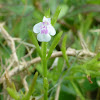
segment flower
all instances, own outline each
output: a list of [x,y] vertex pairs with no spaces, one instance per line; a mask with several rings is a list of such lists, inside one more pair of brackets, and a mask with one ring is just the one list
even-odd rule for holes
[[[38,41],[40,41],[40,42],[47,42],[51,40],[51,36],[54,36],[56,34],[56,32],[53,26],[51,25],[51,18],[47,18],[45,16],[43,17],[43,22],[40,22],[38,23],[33,27],[33,32],[38,33],[37,38]],[[50,35],[51,35],[51,36]]]

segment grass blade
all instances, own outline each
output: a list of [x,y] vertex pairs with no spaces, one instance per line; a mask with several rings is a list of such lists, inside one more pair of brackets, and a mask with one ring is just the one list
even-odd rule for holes
[[37,40],[33,32],[31,31],[29,31],[29,36],[31,40],[36,47],[37,51],[38,52],[40,57],[42,57],[41,51]]
[[70,66],[68,60],[68,58],[66,52],[66,45],[67,35],[65,35],[63,39],[62,44],[61,51],[62,49],[63,56],[66,61],[66,63],[69,69]]
[[61,10],[60,6],[59,8],[58,6],[53,17],[51,21],[51,24],[54,26],[58,18],[59,14]]
[[51,45],[51,46],[48,53],[47,59],[49,59],[53,51],[57,45],[60,39],[63,32],[62,31],[58,33],[53,42]]

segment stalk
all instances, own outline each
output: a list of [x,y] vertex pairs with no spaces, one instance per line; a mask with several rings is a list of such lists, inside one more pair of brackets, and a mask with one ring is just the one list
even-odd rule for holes
[[81,100],[85,100],[84,96],[82,94],[73,81],[71,81],[71,83],[79,97],[80,97]]
[[42,61],[43,75],[43,79],[44,93],[44,100],[48,100],[48,85],[47,72],[47,61],[46,57],[47,43],[46,42],[42,42]]

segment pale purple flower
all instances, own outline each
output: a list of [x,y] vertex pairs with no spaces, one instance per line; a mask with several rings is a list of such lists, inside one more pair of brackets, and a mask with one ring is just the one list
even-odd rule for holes
[[[38,41],[40,41],[40,42],[47,42],[51,40],[51,36],[54,36],[56,33],[55,29],[54,28],[51,24],[51,18],[47,18],[45,16],[43,17],[43,22],[40,22],[38,23],[33,27],[33,30],[35,33],[38,33],[37,37]],[[50,35],[52,35],[50,36]]]

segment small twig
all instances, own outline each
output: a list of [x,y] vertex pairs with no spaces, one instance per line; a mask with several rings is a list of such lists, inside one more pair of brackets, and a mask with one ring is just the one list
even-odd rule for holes
[[[17,74],[25,69],[29,67],[33,64],[38,63],[42,60],[41,59],[40,57],[37,57],[35,58],[30,61],[25,62],[21,62],[19,65],[19,67],[17,67],[13,68],[10,72],[9,70],[9,75],[10,77],[16,74]],[[67,55],[70,56],[78,56],[81,52],[82,55],[87,56],[93,57],[97,54],[91,52],[89,53],[85,52],[87,51],[84,52],[84,50],[77,50],[69,48],[68,48],[66,52]],[[51,58],[60,57],[62,56],[62,52],[60,51],[52,53]],[[2,83],[5,79],[5,77],[1,77],[0,79],[0,83]]]
[[33,47],[30,51],[28,47],[26,47],[28,52],[28,54],[27,54],[23,57],[20,59],[24,59],[30,56],[31,60],[32,58],[31,54],[32,54],[34,50],[34,49]]
[[60,84],[59,84],[56,91],[55,100],[59,100],[59,98],[60,88],[61,88]]
[[6,41],[12,52],[12,60],[14,60],[17,64],[18,62],[18,58],[16,53],[15,44],[13,39],[4,28],[3,25],[4,27],[4,23],[0,23],[0,28],[1,32],[0,32],[3,37]]
[[3,85],[3,99],[6,100],[7,95],[6,88],[6,82],[4,80]]
[[35,46],[34,45],[23,41],[19,38],[13,38],[13,40],[24,45],[35,48]]
[[100,32],[100,29],[91,29],[90,32]]
[[22,79],[22,82],[24,86],[26,92],[28,92],[29,88],[28,89],[28,85],[26,81],[27,75]]
[[[8,70],[7,71],[12,67],[13,64],[13,61],[12,61],[9,66],[4,70]],[[5,71],[2,76],[5,76],[3,75],[7,72]]]
[[89,51],[86,43],[85,42],[84,37],[83,39],[82,33],[78,32],[79,40],[80,38],[81,45],[84,50]]
[[1,76],[4,70],[4,67],[3,62],[1,57],[0,61],[1,67],[0,76]]

